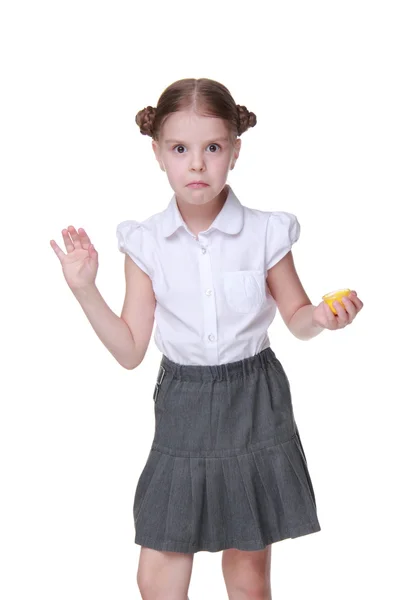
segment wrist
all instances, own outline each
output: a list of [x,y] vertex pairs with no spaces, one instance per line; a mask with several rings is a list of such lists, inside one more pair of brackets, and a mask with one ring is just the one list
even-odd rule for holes
[[315,316],[315,309],[318,308],[314,305],[312,305],[311,314],[311,323],[312,327],[321,328],[318,322],[316,321]]
[[289,324],[289,328],[293,335],[299,339],[304,340],[308,340],[316,336],[322,332],[323,328],[316,321],[314,317],[314,312],[317,307],[311,304],[309,304],[299,308],[292,317]]
[[83,299],[90,297],[98,293],[97,285],[96,287],[95,283],[85,285],[76,287],[72,287],[70,288],[71,290],[74,295],[78,300]]

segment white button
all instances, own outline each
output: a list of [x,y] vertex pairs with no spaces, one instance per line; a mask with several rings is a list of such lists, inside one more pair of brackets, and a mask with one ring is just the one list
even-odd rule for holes
[[208,337],[208,338],[210,341],[214,341],[215,340],[215,336],[212,334],[211,333]]
[[206,291],[206,295],[209,296],[212,294],[212,290],[211,289],[207,289]]
[[206,252],[206,248],[202,247],[201,250],[204,255]]

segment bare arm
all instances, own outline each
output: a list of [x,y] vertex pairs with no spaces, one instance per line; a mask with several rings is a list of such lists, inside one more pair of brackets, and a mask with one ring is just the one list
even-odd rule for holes
[[320,334],[324,328],[315,324],[313,320],[314,309],[316,308],[311,302],[305,291],[296,271],[291,250],[275,265],[268,272],[268,287],[277,304],[280,313],[286,325],[293,335],[299,339],[304,340],[308,340]]
[[154,321],[155,298],[150,278],[126,254],[125,259],[126,293],[121,318],[112,311],[103,298],[94,283],[86,287],[72,290],[98,337],[119,363],[126,369],[134,369],[142,362],[148,346]]
[[363,303],[358,297],[354,289],[348,296],[343,298],[343,305],[340,301],[334,304],[337,314],[333,313],[326,302],[322,301],[317,307],[313,305],[307,295],[296,272],[291,251],[275,265],[268,272],[268,283],[271,293],[275,300],[285,323],[294,336],[302,340],[308,340],[320,334],[324,329],[333,330],[341,329],[352,323],[356,316],[363,307]]
[[135,351],[132,369],[139,365],[143,360],[147,350],[153,328],[156,302],[151,279],[145,272],[141,270],[137,264],[126,254],[125,257],[125,268],[126,290],[125,298],[121,314],[121,318],[128,326],[133,335],[135,347]]
[[77,299],[99,338],[119,363],[127,369],[133,369],[140,364],[143,359],[148,346],[152,330],[156,303],[151,280],[133,261],[129,256],[125,254],[126,294],[121,317],[115,314],[106,303],[95,284],[95,280],[98,269],[98,254],[87,233],[82,227],[77,230],[71,225],[66,229],[61,230],[67,253],[65,253],[54,240],[50,240],[50,244],[61,263],[64,276],[71,290]]
[[102,342],[118,362],[124,367],[128,369],[133,368],[133,359],[135,351],[135,343],[131,332],[127,324],[111,310],[103,298],[95,284],[93,284],[84,289],[72,290],[97,335]]

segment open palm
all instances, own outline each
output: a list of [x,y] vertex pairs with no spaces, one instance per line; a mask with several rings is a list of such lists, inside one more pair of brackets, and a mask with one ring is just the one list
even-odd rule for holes
[[62,233],[67,253],[64,253],[54,240],[50,240],[50,244],[61,262],[64,276],[69,286],[73,290],[82,288],[94,283],[98,268],[98,254],[83,227],[77,231],[73,226],[69,226],[68,229],[63,229]]

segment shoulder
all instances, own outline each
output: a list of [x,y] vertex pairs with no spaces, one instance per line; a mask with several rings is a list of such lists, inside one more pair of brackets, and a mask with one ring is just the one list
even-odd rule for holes
[[265,252],[265,270],[267,271],[278,262],[290,251],[293,244],[298,241],[300,234],[300,225],[297,216],[290,212],[286,211],[268,211],[252,208],[244,207],[245,220],[249,231],[263,241]]
[[118,248],[121,252],[127,254],[149,277],[154,278],[154,272],[155,226],[154,225],[153,216],[141,221],[130,219],[124,220],[118,223],[116,227],[116,233]]
[[258,226],[266,232],[270,238],[279,235],[285,235],[289,234],[293,243],[297,240],[300,234],[300,224],[296,215],[290,212],[284,211],[267,211],[243,206],[243,208],[245,223],[252,227]]
[[275,211],[268,214],[268,232],[272,235],[280,235],[285,237],[289,236],[292,243],[298,240],[300,233],[300,224],[296,215],[292,213],[284,211]]
[[249,219],[257,220],[267,224],[271,223],[272,226],[286,225],[291,224],[298,221],[297,216],[291,212],[283,211],[270,211],[247,207],[243,206],[245,216]]
[[155,266],[157,262],[154,256],[159,252],[160,242],[163,238],[162,231],[163,218],[165,210],[154,214],[140,221],[139,220],[127,219],[118,223],[116,227],[116,235],[118,243],[118,249],[122,252],[128,254],[140,268],[153,278],[155,273]]
[[156,236],[160,229],[160,227],[163,221],[163,214],[165,211],[156,213],[140,221],[131,219],[124,220],[119,223],[116,228],[117,237],[132,236],[132,235],[141,236]]
[[147,236],[148,229],[144,223],[133,219],[127,219],[129,220],[124,220],[117,224],[116,229],[116,234],[118,242],[118,246],[121,251],[125,251],[142,245],[143,241]]
[[138,230],[140,231],[135,235],[142,235],[147,237],[156,239],[160,237],[162,233],[162,228],[165,218],[166,209],[156,213],[140,221],[136,220],[124,220],[117,225],[117,234],[132,233]]

